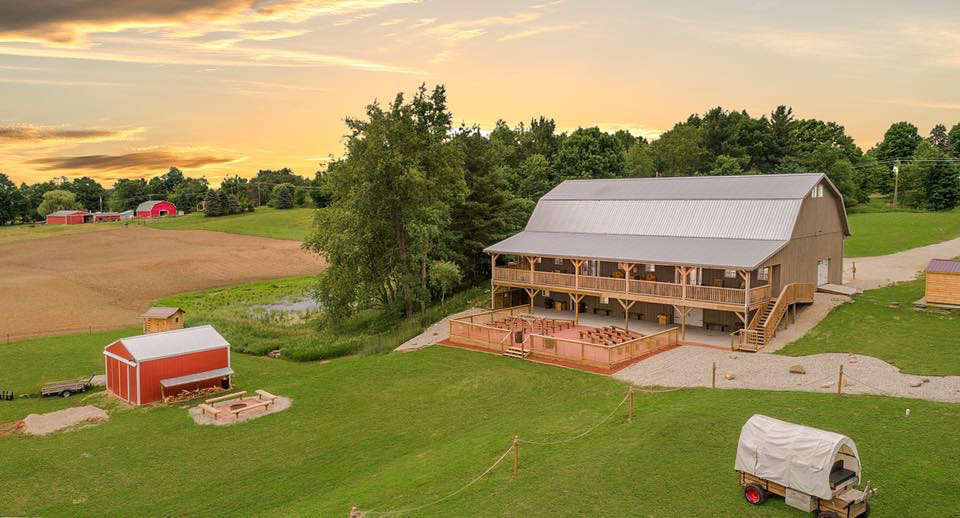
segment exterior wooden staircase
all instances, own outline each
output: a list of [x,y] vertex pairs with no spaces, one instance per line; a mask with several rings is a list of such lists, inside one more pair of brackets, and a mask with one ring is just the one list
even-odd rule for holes
[[504,356],[520,359],[525,359],[530,353],[529,351],[524,349],[520,346],[515,345],[506,349],[502,354]]
[[803,283],[794,283],[784,286],[776,302],[768,302],[757,310],[746,329],[741,329],[731,334],[731,348],[735,350],[754,351],[760,351],[775,335],[782,322],[785,326],[788,322],[783,319],[789,309],[790,305],[801,303],[812,303],[816,288],[815,284]]

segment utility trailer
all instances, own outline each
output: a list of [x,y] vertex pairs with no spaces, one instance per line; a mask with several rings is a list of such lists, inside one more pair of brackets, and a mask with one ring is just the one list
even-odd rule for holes
[[62,397],[68,397],[74,393],[86,391],[92,381],[94,376],[87,379],[76,379],[52,382],[44,384],[41,389],[41,397],[54,395],[58,395]]
[[856,445],[849,437],[831,432],[785,422],[762,415],[754,415],[743,425],[738,445],[735,466],[745,499],[752,505],[761,505],[770,493],[784,497],[786,504],[807,512],[815,512],[818,518],[853,518],[866,516],[869,511],[869,501],[876,491],[868,482],[864,490],[858,489],[861,478],[861,467]]

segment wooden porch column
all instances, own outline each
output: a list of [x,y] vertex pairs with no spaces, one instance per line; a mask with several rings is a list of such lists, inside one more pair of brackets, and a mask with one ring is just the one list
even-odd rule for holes
[[688,307],[684,306],[673,306],[678,313],[679,311],[681,318],[681,324],[680,339],[685,341],[685,323],[687,315],[691,312],[693,308]]
[[496,265],[496,261],[500,254],[491,254],[491,311],[496,309],[495,306],[495,299],[496,287],[494,279]]
[[637,301],[629,301],[629,304],[625,303],[625,301],[621,299],[615,299],[622,307],[624,311],[625,315],[625,330],[629,332],[629,311],[632,307]]
[[624,275],[625,283],[624,292],[629,294],[629,283],[631,274],[631,270],[636,266],[632,263],[620,263],[621,268],[624,270]]
[[569,295],[572,300],[573,300],[573,304],[575,312],[575,325],[579,325],[579,304],[582,299],[585,296],[571,293]]
[[686,301],[687,283],[687,278],[690,271],[689,267],[677,266],[676,269],[680,277],[681,287],[681,299]]
[[579,284],[580,268],[584,261],[582,260],[578,260],[570,259],[575,268],[575,288],[579,290]]
[[534,265],[540,261],[540,257],[525,257],[529,263],[530,267],[530,281],[529,279],[530,284],[534,284],[534,272],[535,270]]
[[737,270],[738,274],[744,282],[744,309],[745,315],[749,315],[750,303],[751,275],[751,271],[745,270]]
[[524,291],[528,294],[529,302],[529,310],[531,315],[535,314],[534,313],[534,297],[539,291],[538,289],[528,288],[524,288]]

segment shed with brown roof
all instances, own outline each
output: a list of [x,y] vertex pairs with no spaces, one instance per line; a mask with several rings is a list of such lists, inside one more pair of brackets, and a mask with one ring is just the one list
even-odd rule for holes
[[925,300],[928,303],[960,305],[960,260],[946,259],[932,259],[925,270],[926,275]]
[[141,315],[143,319],[143,329],[144,333],[150,333],[167,331],[184,328],[184,310],[178,307],[151,307],[145,313]]

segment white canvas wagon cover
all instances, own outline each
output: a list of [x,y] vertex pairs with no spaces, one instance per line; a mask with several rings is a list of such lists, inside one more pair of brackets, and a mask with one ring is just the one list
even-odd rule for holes
[[829,481],[830,472],[837,454],[844,446],[848,447],[853,457],[844,459],[844,468],[853,470],[859,479],[861,472],[859,458],[854,440],[840,434],[782,421],[767,416],[756,414],[743,425],[738,445],[735,464],[736,469],[804,493],[828,500],[833,497]]

